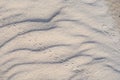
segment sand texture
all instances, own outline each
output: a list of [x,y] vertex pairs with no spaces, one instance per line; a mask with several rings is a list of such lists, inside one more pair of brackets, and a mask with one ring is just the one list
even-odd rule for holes
[[120,80],[120,25],[120,0],[0,0],[0,80]]
[[111,15],[115,21],[113,22],[117,23],[115,25],[116,27],[119,31],[120,33],[120,0],[106,0],[107,4],[108,8],[109,6],[109,11],[108,11],[110,15],[111,13]]

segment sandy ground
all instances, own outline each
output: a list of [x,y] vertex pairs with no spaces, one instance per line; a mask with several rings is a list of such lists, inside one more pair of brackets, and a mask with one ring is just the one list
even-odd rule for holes
[[118,0],[23,0],[0,0],[0,80],[120,80],[120,32],[119,28],[120,18],[120,1]]
[[109,5],[109,12],[112,16],[116,23],[116,25],[118,28],[120,32],[120,0],[106,0],[107,4],[108,7]]

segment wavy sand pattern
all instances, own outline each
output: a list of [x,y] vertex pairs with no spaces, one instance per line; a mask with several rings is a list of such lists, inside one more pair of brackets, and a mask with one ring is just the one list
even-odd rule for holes
[[[120,41],[119,32],[115,22],[119,21],[119,18],[113,17],[120,13],[118,11],[116,12],[111,10],[112,8],[119,9],[107,4],[112,4],[111,0],[0,0],[0,80],[120,80]],[[113,13],[112,15],[107,12]]]

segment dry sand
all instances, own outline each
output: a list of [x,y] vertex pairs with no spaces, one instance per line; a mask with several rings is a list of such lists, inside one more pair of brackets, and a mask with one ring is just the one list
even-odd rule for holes
[[120,80],[120,40],[119,27],[120,23],[119,16],[119,8],[120,4],[119,0],[0,0],[0,80]]
[[120,30],[120,0],[106,0],[107,4],[108,7],[109,5],[109,12],[115,21],[117,28],[118,26],[119,32]]

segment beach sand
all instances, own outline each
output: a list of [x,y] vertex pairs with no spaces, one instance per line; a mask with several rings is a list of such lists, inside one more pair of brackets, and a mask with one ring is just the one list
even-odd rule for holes
[[120,0],[106,0],[107,4],[108,7],[109,5],[109,12],[115,21],[116,25],[120,31]]
[[0,0],[0,80],[120,80],[120,29],[120,1],[118,0]]

